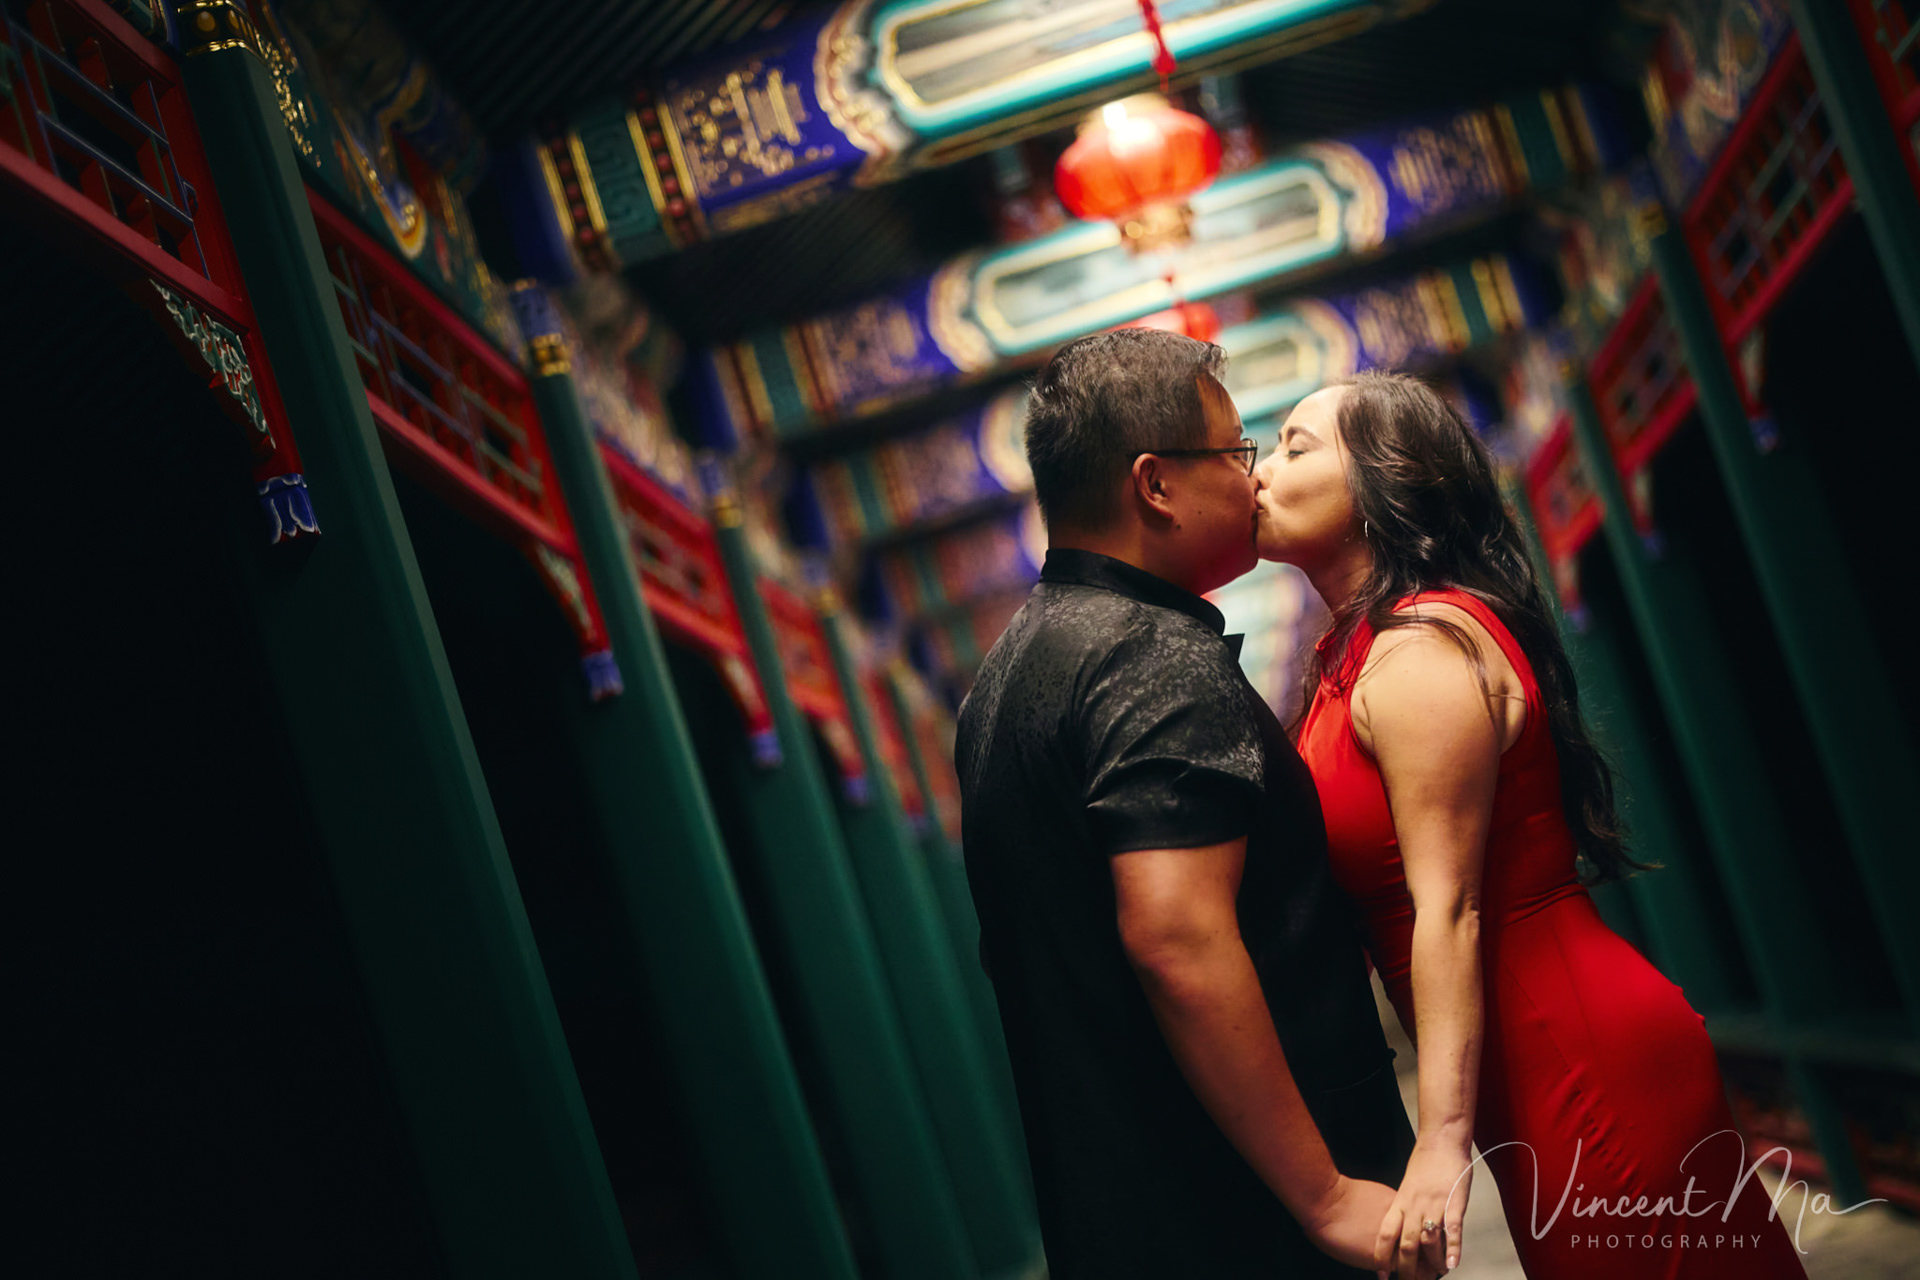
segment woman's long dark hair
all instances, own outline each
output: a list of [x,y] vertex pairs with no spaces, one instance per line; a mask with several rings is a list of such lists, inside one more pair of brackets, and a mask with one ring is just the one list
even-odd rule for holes
[[1414,593],[1457,587],[1486,603],[1519,643],[1539,684],[1559,765],[1563,812],[1584,863],[1583,880],[1602,884],[1648,866],[1629,857],[1615,803],[1613,770],[1584,728],[1576,681],[1519,528],[1506,509],[1488,450],[1460,415],[1434,390],[1406,375],[1368,371],[1336,384],[1347,387],[1336,412],[1338,430],[1348,453],[1348,482],[1355,514],[1373,553],[1373,567],[1358,592],[1334,613],[1331,630],[1306,664],[1303,707],[1310,703],[1325,671],[1345,672],[1354,635],[1363,619],[1375,634],[1410,625],[1433,626],[1462,648],[1486,685],[1485,667],[1465,630],[1448,620],[1394,612],[1395,604]]

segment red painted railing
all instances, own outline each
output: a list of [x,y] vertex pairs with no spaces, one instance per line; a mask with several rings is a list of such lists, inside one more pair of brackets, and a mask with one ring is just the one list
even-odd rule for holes
[[532,563],[578,637],[593,697],[611,696],[620,688],[596,597],[585,569],[563,496],[554,480],[546,442],[524,373],[473,329],[387,250],[311,188],[308,195],[368,400],[390,460],[480,524],[519,547]]
[[90,0],[42,0],[27,7],[24,21],[0,18],[0,73],[11,87],[0,99],[0,172],[145,271],[231,322],[249,318],[192,119],[174,61],[104,5]]
[[686,508],[675,495],[631,462],[616,446],[602,442],[601,451],[613,488],[618,514],[625,527],[643,594],[664,637],[704,655],[713,665],[742,714],[757,760],[777,759],[778,748],[771,716],[726,578],[723,562],[711,524]]
[[919,822],[926,821],[927,805],[913,770],[905,736],[886,686],[887,675],[883,670],[870,664],[861,673],[861,683],[873,716],[878,752],[894,784],[904,810],[909,818]]
[[1920,0],[1849,0],[1877,85],[1894,126],[1904,142],[1903,152],[1916,188],[1920,190]]
[[912,730],[927,772],[934,817],[949,839],[957,845],[961,839],[961,800],[958,778],[953,763],[951,722],[934,706],[930,696],[915,700],[918,704],[912,718]]
[[[1852,205],[1854,189],[1798,35],[1786,40],[1680,221],[1680,229],[1698,268],[1722,343],[1750,415],[1764,414],[1755,362],[1762,324]],[[1590,383],[1642,533],[1652,524],[1638,477],[1695,407],[1695,390],[1655,280],[1642,284],[1590,366]],[[1912,39],[1902,45],[1890,38],[1884,48],[1900,49],[1907,63],[1882,58],[1886,76],[1911,75]],[[1855,16],[1870,11],[1895,19],[1898,5],[1861,0]]]
[[1552,569],[1556,589],[1569,613],[1581,608],[1576,561],[1582,549],[1601,526],[1604,512],[1579,450],[1573,445],[1571,420],[1563,415],[1536,449],[1527,466],[1525,481],[1541,544]]
[[0,197],[37,229],[95,263],[150,312],[193,367],[209,373],[218,406],[239,424],[252,452],[253,478],[270,518],[273,541],[317,532],[292,438],[240,274],[175,60],[98,0],[35,0],[19,17],[0,18]]
[[1686,368],[1679,335],[1667,314],[1656,280],[1650,277],[1642,283],[1589,367],[1589,384],[1620,474],[1627,482],[1636,522],[1643,533],[1651,529],[1651,516],[1632,481],[1693,412],[1697,393]]
[[865,768],[819,618],[802,597],[772,579],[762,579],[761,589],[780,648],[783,668],[790,694],[798,708],[815,724],[849,792],[864,796],[866,785]]
[[[1730,360],[1740,366],[1740,348],[1803,270],[1828,233],[1850,209],[1854,190],[1798,36],[1788,38],[1686,213],[1681,226],[1697,264]],[[1750,412],[1760,412],[1758,389],[1740,379]]]

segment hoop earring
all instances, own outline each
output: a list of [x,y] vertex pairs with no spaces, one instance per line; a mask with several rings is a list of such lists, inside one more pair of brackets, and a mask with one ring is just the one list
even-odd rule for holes
[[1370,543],[1370,521],[1363,520],[1363,540]]

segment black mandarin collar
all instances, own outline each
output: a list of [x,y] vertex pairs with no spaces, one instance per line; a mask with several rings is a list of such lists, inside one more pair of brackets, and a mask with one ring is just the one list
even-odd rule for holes
[[[1177,610],[1200,621],[1216,634],[1225,634],[1225,619],[1220,610],[1209,601],[1135,565],[1100,553],[1070,548],[1050,548],[1040,574],[1041,582],[1081,585],[1107,590],[1142,603]],[[1237,656],[1239,635],[1226,638]]]

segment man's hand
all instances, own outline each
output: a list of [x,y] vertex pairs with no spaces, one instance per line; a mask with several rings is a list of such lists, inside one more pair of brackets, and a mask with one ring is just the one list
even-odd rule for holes
[[1339,1176],[1323,1203],[1311,1209],[1300,1220],[1309,1237],[1318,1248],[1345,1265],[1359,1269],[1376,1269],[1375,1243],[1379,1224],[1393,1203],[1395,1191],[1382,1184]]

